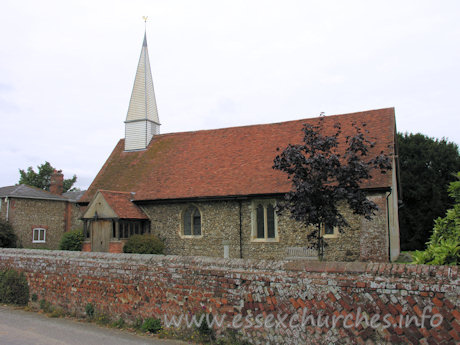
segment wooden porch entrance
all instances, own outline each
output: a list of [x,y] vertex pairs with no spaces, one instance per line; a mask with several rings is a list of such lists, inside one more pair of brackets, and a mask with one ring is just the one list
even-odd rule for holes
[[112,228],[112,220],[98,220],[91,222],[91,251],[96,252],[109,252],[109,244],[111,236]]

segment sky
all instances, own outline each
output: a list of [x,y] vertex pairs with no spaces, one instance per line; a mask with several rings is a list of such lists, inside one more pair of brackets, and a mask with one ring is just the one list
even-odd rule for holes
[[460,1],[437,0],[359,1],[230,0],[112,1],[97,0],[37,1],[1,0],[0,8],[0,186],[15,185],[19,179],[19,170],[49,162],[68,178],[77,174],[76,187],[87,189],[119,140],[124,137],[124,123],[146,26],[150,59],[162,133],[189,131],[285,121],[319,116],[321,112],[331,115],[391,107],[395,108],[398,131],[422,134],[460,144],[459,84],[460,76]]

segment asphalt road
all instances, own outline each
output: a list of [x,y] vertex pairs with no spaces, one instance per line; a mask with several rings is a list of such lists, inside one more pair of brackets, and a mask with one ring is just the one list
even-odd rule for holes
[[19,310],[6,306],[0,306],[0,345],[78,345],[82,344],[93,345],[138,345],[142,344],[149,345],[183,345],[187,343],[171,340],[156,339],[151,337],[133,334],[120,330],[101,327],[93,324],[66,319],[53,318],[49,318],[41,314]]

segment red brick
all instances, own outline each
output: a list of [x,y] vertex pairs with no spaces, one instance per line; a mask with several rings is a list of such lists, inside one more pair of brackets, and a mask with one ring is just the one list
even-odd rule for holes
[[443,302],[436,297],[432,299],[432,301],[436,306],[441,307],[443,306]]
[[293,306],[295,310],[296,309],[300,308],[300,306],[294,298],[290,298],[289,300]]
[[333,293],[329,292],[327,296],[333,303],[337,301],[337,300]]
[[453,329],[448,332],[451,337],[456,341],[460,341],[460,333],[454,329]]
[[458,320],[460,321],[460,312],[458,310],[454,309],[455,310],[451,310],[453,311],[451,312],[454,317]]
[[456,332],[460,333],[460,322],[456,320],[453,320],[451,324],[456,331]]

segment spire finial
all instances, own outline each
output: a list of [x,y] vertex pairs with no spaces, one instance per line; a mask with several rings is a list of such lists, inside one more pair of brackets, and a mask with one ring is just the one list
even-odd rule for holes
[[143,46],[147,46],[146,37],[146,24],[148,17],[149,16],[144,16],[142,17],[143,19],[145,24],[145,28],[144,37]]

